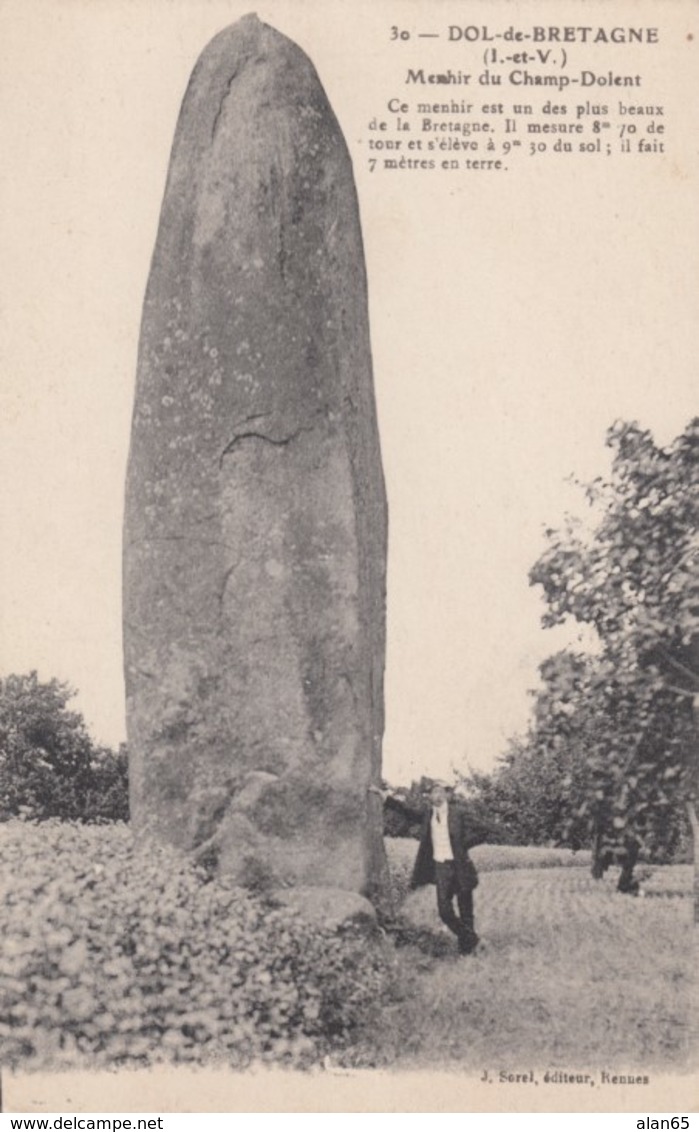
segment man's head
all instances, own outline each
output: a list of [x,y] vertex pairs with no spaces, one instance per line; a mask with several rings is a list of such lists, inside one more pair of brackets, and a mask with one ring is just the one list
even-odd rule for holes
[[441,782],[435,782],[432,786],[430,793],[430,799],[433,806],[440,807],[444,805],[448,802],[449,794],[448,790],[445,784]]

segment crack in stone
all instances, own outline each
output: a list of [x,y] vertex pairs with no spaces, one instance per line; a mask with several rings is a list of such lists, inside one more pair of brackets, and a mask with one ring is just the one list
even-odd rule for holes
[[263,419],[270,416],[271,412],[261,412],[259,413],[254,413],[249,415],[244,418],[233,427],[237,428],[242,425],[247,424],[255,420]]
[[349,673],[342,671],[339,674],[339,679],[345,681],[349,688],[355,710],[359,705],[359,697],[354,685],[353,680]]
[[154,680],[157,679],[156,673],[150,671],[141,667],[137,666],[133,666],[134,670],[145,678]]
[[288,436],[277,438],[255,431],[249,431],[238,434],[228,443],[221,453],[219,460],[219,466],[222,467],[224,458],[233,451],[236,445],[241,442],[247,440],[260,440],[273,446],[282,448],[286,447],[294,440],[303,433],[312,431],[312,426],[301,426]]
[[239,71],[235,70],[227,82],[219,104],[219,106],[213,121],[211,133],[211,141],[213,142],[216,134],[225,103],[231,92],[232,85]]
[[218,599],[219,609],[222,609],[228,584],[232,576],[241,564],[243,556],[242,553],[237,559],[225,572],[217,595]]
[[280,276],[284,284],[288,284],[286,267],[288,259],[288,255],[285,238],[284,225],[280,222],[278,229],[278,240],[277,259],[279,268]]

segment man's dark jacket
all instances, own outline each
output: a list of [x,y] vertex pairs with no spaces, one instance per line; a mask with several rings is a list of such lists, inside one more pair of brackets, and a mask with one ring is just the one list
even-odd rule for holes
[[[447,813],[448,828],[455,866],[457,885],[462,891],[474,889],[478,883],[478,875],[468,850],[487,841],[503,839],[503,831],[478,819],[461,802],[450,800],[448,804]],[[410,820],[421,819],[418,850],[410,884],[412,889],[435,882],[436,875],[431,832],[432,806],[428,803],[421,809],[408,805],[401,799],[389,795],[385,804],[397,810]]]

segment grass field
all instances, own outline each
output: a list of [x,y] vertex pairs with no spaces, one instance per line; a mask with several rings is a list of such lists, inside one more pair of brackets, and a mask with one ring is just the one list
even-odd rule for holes
[[[690,998],[692,962],[691,867],[677,866],[641,869],[644,897],[634,898],[616,893],[614,871],[602,881],[593,881],[588,868],[569,867],[575,863],[590,864],[588,855],[525,848],[487,847],[475,852],[481,879],[476,894],[476,925],[483,944],[475,956],[460,958],[452,944],[439,959],[410,946],[399,949],[403,998],[384,1014],[381,1032],[372,1034],[373,1053],[389,1065],[405,1068],[437,1063],[476,1070],[486,1067],[634,1070],[643,1067],[678,1071],[690,1062]],[[412,923],[437,935],[444,933],[436,912],[433,886],[408,895],[401,910]],[[403,875],[415,854],[415,841],[388,841],[388,852],[394,872]],[[549,853],[561,853],[558,864],[546,858]]]

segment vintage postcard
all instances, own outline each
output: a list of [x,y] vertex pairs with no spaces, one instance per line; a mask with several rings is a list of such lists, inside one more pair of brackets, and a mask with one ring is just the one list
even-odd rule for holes
[[254,11],[236,0],[4,0],[0,5],[0,306],[2,518],[0,656],[0,1061],[5,1112],[440,1111],[695,1112],[698,1104],[696,1011],[699,670],[699,209],[699,10],[694,0],[273,0]]

